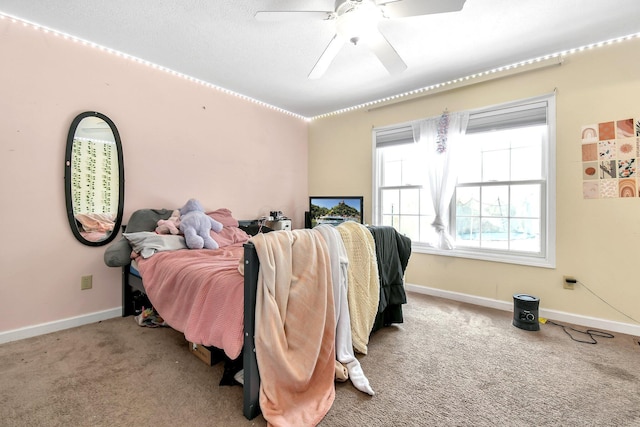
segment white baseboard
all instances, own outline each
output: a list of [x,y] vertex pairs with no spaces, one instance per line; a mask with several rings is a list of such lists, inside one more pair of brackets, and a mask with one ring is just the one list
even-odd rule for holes
[[[636,325],[580,315],[559,311],[539,308],[539,316],[544,318],[602,330],[621,333],[636,336],[640,336],[640,325]],[[513,311],[513,302],[508,302],[466,294],[412,284],[406,284],[405,287],[407,291],[444,298],[466,303],[507,311]]]
[[[46,334],[122,316],[122,307],[117,307],[111,309],[74,317],[4,332],[0,332],[0,344]],[[602,329],[608,331],[622,333],[634,336],[640,336],[640,325],[636,325],[585,316],[553,310],[544,309],[540,308],[538,316],[550,319],[587,327]],[[408,291],[496,309],[506,311],[513,311],[513,303],[482,297],[434,288],[411,284],[406,284],[405,287]]]
[[21,328],[4,332],[0,332],[0,344],[46,334],[97,322],[122,316],[122,307],[117,307],[110,309],[79,316]]

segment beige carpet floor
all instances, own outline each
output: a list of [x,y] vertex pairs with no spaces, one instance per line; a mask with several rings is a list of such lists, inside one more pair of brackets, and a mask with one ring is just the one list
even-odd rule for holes
[[[575,342],[559,326],[543,324],[540,331],[526,331],[512,326],[512,313],[484,308],[442,299],[411,293],[405,309],[405,323],[383,329],[370,338],[369,354],[359,358],[376,394],[372,397],[359,392],[349,383],[336,384],[336,401],[320,426],[640,426],[640,345],[637,337],[615,334],[614,338],[596,337],[597,345]],[[242,389],[238,386],[218,386],[223,370],[222,364],[210,367],[189,353],[183,335],[171,329],[138,327],[130,316],[0,345],[0,426],[266,426],[263,416],[247,421],[242,414]],[[589,340],[588,336],[572,332],[576,339]]]

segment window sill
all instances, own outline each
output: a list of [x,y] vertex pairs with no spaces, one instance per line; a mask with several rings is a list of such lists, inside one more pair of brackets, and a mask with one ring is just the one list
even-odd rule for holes
[[415,241],[412,245],[412,252],[433,255],[472,259],[484,261],[496,262],[538,267],[547,268],[555,268],[555,260],[550,257],[519,255],[506,253],[488,252],[480,252],[467,250],[459,248],[451,250],[444,250],[438,249],[422,244],[416,244]]

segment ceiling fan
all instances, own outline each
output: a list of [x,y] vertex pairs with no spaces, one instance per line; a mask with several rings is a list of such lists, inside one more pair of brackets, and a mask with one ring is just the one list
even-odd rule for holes
[[300,1],[291,3],[292,7],[288,10],[258,11],[255,15],[256,19],[262,21],[279,21],[305,19],[317,19],[335,22],[336,32],[308,75],[308,79],[316,79],[322,76],[345,43],[350,42],[356,45],[364,44],[374,53],[390,74],[395,74],[405,70],[407,65],[379,29],[377,24],[384,20],[458,11],[462,9],[466,0],[337,0],[325,2],[327,6],[310,9],[300,9]]

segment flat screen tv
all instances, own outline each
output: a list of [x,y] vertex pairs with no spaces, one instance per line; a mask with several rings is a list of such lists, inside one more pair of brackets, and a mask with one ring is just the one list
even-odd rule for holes
[[324,224],[337,225],[346,221],[355,221],[363,224],[363,196],[313,196],[309,198],[309,217],[310,221],[309,226],[312,228],[320,224]]

